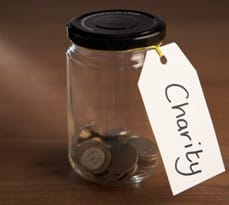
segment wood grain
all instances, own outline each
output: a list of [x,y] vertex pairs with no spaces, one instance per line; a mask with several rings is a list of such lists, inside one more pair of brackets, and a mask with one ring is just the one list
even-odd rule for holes
[[158,168],[153,176],[141,184],[131,187],[106,187],[88,183],[74,174],[67,160],[66,90],[65,51],[68,45],[65,27],[67,21],[74,16],[93,10],[113,8],[128,8],[146,11],[158,14],[168,21],[168,29],[166,42],[176,41],[183,49],[199,73],[217,133],[226,168],[229,166],[229,142],[228,138],[229,128],[229,71],[228,66],[229,22],[228,1],[185,1],[177,0],[171,1],[167,0],[155,1],[125,1],[117,0],[112,2],[103,0],[93,1],[86,0],[82,1],[29,1],[25,0],[15,1],[0,1],[0,205],[19,205],[23,204],[42,205],[54,204],[59,205],[75,204],[79,205],[102,204],[133,204],[191,205],[214,204],[225,205],[229,204],[229,174],[226,172],[195,187],[175,197],[171,193],[162,163]]

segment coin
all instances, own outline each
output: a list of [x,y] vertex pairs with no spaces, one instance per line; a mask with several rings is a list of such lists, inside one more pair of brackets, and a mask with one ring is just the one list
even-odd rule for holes
[[102,137],[104,136],[104,131],[100,128],[95,126],[91,126],[90,128],[93,135],[99,136]]
[[78,145],[77,144],[76,153],[77,161],[80,167],[85,170],[93,174],[96,174],[104,172],[107,168],[110,163],[110,158],[111,160],[110,153],[102,144],[92,140],[87,140],[82,143]]
[[107,136],[120,136],[127,135],[131,132],[130,131],[124,128],[116,128],[114,129],[109,130],[104,134]]
[[117,128],[104,132],[99,129],[93,124],[88,124],[81,129],[79,137],[78,145],[76,146],[75,157],[77,164],[84,174],[94,178],[99,181],[110,182],[115,183],[115,181],[128,181],[131,177],[138,176],[143,176],[150,173],[158,164],[159,156],[157,148],[155,144],[151,141],[149,139],[134,135],[130,135],[130,131],[126,129],[121,128]]
[[98,174],[94,174],[94,175],[98,180],[107,181],[115,181],[120,179],[124,174],[122,173],[115,174],[111,173],[107,170],[106,170],[103,172]]
[[159,153],[158,155],[154,155],[151,157],[145,157],[139,156],[138,161],[139,163],[146,164],[152,164],[154,162],[159,160]]
[[80,130],[79,137],[79,141],[81,141],[89,139],[96,136],[100,136],[101,138],[102,134],[102,130],[95,126],[94,123],[88,123],[84,125]]
[[144,161],[146,162],[140,161],[138,161],[138,165],[140,168],[149,169],[156,167],[159,161],[158,159],[154,159],[156,160],[148,161]]
[[103,166],[105,159],[105,154],[102,149],[95,147],[90,147],[86,149],[85,149],[81,156],[81,164],[86,168],[89,170],[97,170]]
[[79,136],[81,139],[87,139],[91,137],[92,135],[92,133],[89,129],[85,128],[81,130]]
[[119,139],[117,138],[119,137],[114,136],[116,137],[112,136],[104,136],[100,139],[102,139],[102,141],[108,145],[112,145],[111,146],[115,144],[120,143]]
[[108,181],[116,181],[120,179],[120,178],[125,174],[121,173],[116,174],[108,172],[107,174],[102,177],[103,180]]
[[127,144],[115,144],[111,147],[110,151],[111,155],[111,162],[109,168],[108,166],[108,170],[113,174],[116,174],[125,173],[131,170],[135,165],[137,161],[138,157],[137,153],[134,148]]
[[86,124],[85,126],[80,129],[79,137],[79,141],[83,141],[91,138],[91,136],[92,138],[94,134],[92,125]]
[[132,168],[133,169],[123,175],[120,179],[119,177],[119,180],[127,180],[131,178],[133,176],[134,176],[138,169],[138,165],[136,163],[135,166]]
[[142,175],[152,172],[156,166],[157,166],[159,162],[159,158],[155,159],[150,161],[138,160],[138,169],[136,173],[136,175]]
[[104,145],[105,146],[104,142],[100,136],[95,136],[92,138],[90,139]]
[[155,144],[150,140],[146,138],[136,136],[132,136],[127,140],[127,144],[131,145],[137,151],[139,158],[144,159],[150,159],[154,158],[158,156],[158,150]]
[[122,135],[124,136],[105,136],[101,138],[104,143],[109,147],[111,148],[113,145],[118,144],[124,144],[126,141],[128,137],[129,136]]

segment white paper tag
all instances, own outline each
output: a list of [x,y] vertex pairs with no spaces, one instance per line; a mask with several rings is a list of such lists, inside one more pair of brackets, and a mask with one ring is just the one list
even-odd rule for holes
[[225,170],[220,151],[215,132],[199,80],[198,76],[196,71],[180,49],[175,43],[171,43],[162,47],[162,51],[168,60],[167,64],[161,64],[160,59],[155,50],[151,50],[147,52],[143,68],[139,79],[138,84],[148,117],[154,133],[162,158],[167,174],[173,195],[177,194],[224,171]]

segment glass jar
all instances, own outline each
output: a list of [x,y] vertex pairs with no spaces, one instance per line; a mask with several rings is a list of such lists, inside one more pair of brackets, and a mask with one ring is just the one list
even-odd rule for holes
[[68,24],[68,35],[71,41],[71,44],[67,52],[67,72],[68,94],[68,119],[69,141],[69,159],[72,166],[76,173],[88,180],[100,183],[107,184],[137,183],[151,175],[159,160],[159,154],[156,146],[154,142],[154,138],[137,85],[138,80],[144,60],[145,53],[148,46],[157,44],[161,42],[165,35],[165,23],[159,18],[155,16],[141,12],[126,10],[109,10],[90,13],[74,19]]

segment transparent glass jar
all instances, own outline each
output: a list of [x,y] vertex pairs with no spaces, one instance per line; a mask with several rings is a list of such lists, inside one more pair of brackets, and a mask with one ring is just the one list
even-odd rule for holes
[[[154,138],[137,85],[139,77],[144,60],[146,49],[143,48],[137,49],[138,43],[132,41],[131,47],[126,47],[125,43],[121,44],[120,39],[122,40],[123,33],[120,38],[120,28],[130,24],[129,19],[127,23],[125,18],[136,18],[139,12],[134,11],[115,10],[91,13],[78,18],[71,21],[68,27],[68,33],[71,40],[71,44],[67,52],[67,72],[68,94],[68,119],[69,141],[69,159],[72,166],[76,173],[88,180],[105,184],[112,184],[135,183],[140,182],[147,177],[151,175],[154,169],[158,165],[159,156],[157,148],[154,142]],[[83,28],[89,30],[88,26],[94,27],[90,23],[101,21],[104,26],[102,29],[103,38],[99,38],[98,34],[92,31],[88,38],[87,33],[83,34],[71,27],[77,27],[79,20]],[[117,42],[110,43],[115,36]],[[82,42],[82,36],[86,35],[87,37]],[[97,38],[93,38],[92,34],[97,35]],[[90,43],[91,38],[95,39]],[[144,12],[139,14],[146,15]],[[118,34],[114,31],[118,30]],[[154,41],[154,44],[159,43]]]

